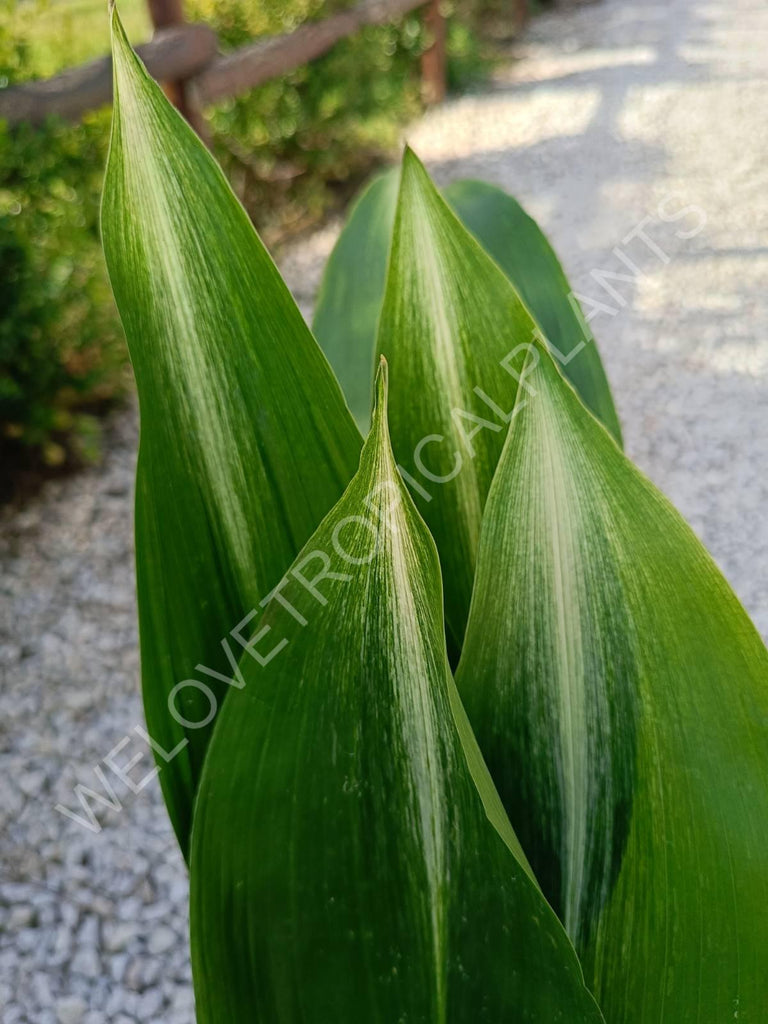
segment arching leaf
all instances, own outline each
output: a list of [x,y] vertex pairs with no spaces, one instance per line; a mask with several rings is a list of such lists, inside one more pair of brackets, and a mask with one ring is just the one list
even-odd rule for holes
[[586,410],[541,347],[532,350],[509,433],[486,504],[474,594],[456,684],[511,819],[545,891],[566,924],[585,965],[587,981],[609,1021],[619,1024],[646,1024],[650,1021],[714,1024],[725,1020],[763,1020],[768,1001],[768,653],[735,596],[682,518],[622,453]]
[[503,443],[519,380],[518,361],[537,333],[537,325],[503,273],[457,219],[432,184],[416,156],[406,150],[377,344],[390,363],[393,391],[390,416],[394,453],[437,545],[443,570],[447,621],[455,648],[460,648],[471,595],[483,507]]
[[193,827],[191,928],[197,1011],[201,1024],[342,1024],[410,1022],[425,1024],[518,1021],[594,1024],[603,1020],[582,982],[578,963],[557,919],[542,897],[500,806],[463,714],[447,664],[439,567],[435,546],[398,476],[386,432],[386,378],[380,374],[374,423],[355,478],[287,573],[278,600],[266,606],[253,649],[263,664],[246,655],[242,667],[245,687],[232,693],[222,710],[205,765]]
[[229,634],[272,588],[325,513],[334,504],[354,472],[361,441],[334,378],[270,258],[210,154],[169,103],[132,52],[115,12],[112,13],[115,107],[103,202],[103,238],[110,278],[128,340],[140,399],[141,435],[136,497],[136,548],[144,701],[150,734],[159,750],[160,778],[177,835],[186,850],[193,797],[212,725],[205,719],[228,690],[239,650]]

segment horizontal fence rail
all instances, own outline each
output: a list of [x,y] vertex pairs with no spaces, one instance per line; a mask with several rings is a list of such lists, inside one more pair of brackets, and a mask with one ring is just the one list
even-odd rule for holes
[[[25,83],[0,90],[0,118],[12,124],[24,121],[39,123],[50,115],[58,115],[69,120],[77,120],[85,113],[112,101],[112,57],[104,57],[65,71],[50,79]],[[187,79],[199,72],[216,58],[218,47],[216,34],[209,27],[199,24],[190,24],[159,31],[149,43],[138,46],[137,50],[151,75],[158,79]]]
[[359,5],[334,15],[324,20],[303,25],[290,34],[258,40],[215,60],[196,77],[191,84],[202,106],[236,95],[297,68],[324,54],[339,41],[353,34],[364,26],[385,23],[424,5],[425,0],[364,0]]
[[[308,23],[287,34],[259,39],[227,54],[219,54],[216,33],[204,24],[183,24],[158,30],[151,41],[136,48],[152,77],[163,82],[184,82],[187,95],[197,107],[204,107],[222,99],[238,95],[310,62],[328,51],[338,42],[366,26],[386,23],[427,4],[428,0],[363,0],[358,5],[317,22]],[[0,118],[11,124],[26,121],[37,125],[52,114],[76,121],[85,113],[109,103],[112,98],[112,63],[110,57],[103,57],[45,80],[19,84],[0,90]],[[431,100],[443,98],[444,84],[432,81],[424,84]],[[437,0],[429,0],[431,23],[439,14]],[[423,64],[425,75],[430,67],[443,67],[444,61]],[[436,43],[443,43],[436,32]]]

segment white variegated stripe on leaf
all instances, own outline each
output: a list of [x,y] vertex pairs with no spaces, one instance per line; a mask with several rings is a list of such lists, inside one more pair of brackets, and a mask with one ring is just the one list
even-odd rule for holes
[[768,1003],[768,856],[768,652],[717,568],[675,510],[623,455],[541,350],[512,424],[486,505],[475,589],[457,683],[490,770],[543,889],[568,925],[606,1019],[617,1024],[717,1024],[725,1020],[762,1020]]
[[[591,533],[599,527],[588,457],[578,436],[563,433],[551,406],[557,396],[539,386],[540,370],[528,367],[510,430],[512,453],[497,471],[489,502],[504,478],[504,493],[515,495],[515,503],[495,503],[486,508],[485,535],[493,530],[497,516],[506,516],[493,533],[498,546],[492,551],[485,547],[481,581],[494,574],[485,588],[477,587],[473,599],[474,630],[466,636],[470,647],[460,663],[458,680],[490,764],[508,784],[499,788],[525,848],[536,849],[535,868],[542,886],[575,940],[581,939],[607,897],[622,852],[632,794],[634,763],[635,682],[631,635],[623,610],[619,575],[599,545],[590,544]],[[497,706],[485,688],[496,667],[515,674],[503,683],[511,696]],[[529,761],[528,749],[540,745],[541,757]],[[522,567],[518,575],[508,573],[509,564]],[[509,612],[523,605],[527,614]],[[543,358],[538,350],[532,364]]]
[[[417,182],[422,171],[411,154],[406,153],[403,172],[405,199],[400,203],[396,221],[392,276],[379,343],[380,350],[393,354],[402,377],[402,390],[396,401],[396,445],[413,459],[413,454],[404,445],[400,426],[403,416],[401,409],[411,394],[421,396],[419,401],[409,402],[409,413],[422,409],[428,391],[432,392],[431,401],[441,407],[440,433],[445,429],[448,437],[458,438],[453,410],[462,410],[468,407],[468,382],[475,372],[471,359],[470,343],[465,346],[460,340],[475,327],[450,275],[455,265],[440,238],[441,221],[439,205],[431,202],[429,190],[420,191]],[[468,549],[474,550],[479,540],[483,493],[487,489],[488,459],[484,464],[471,456],[466,441],[448,454],[452,461],[445,475],[450,476],[454,471],[457,450],[462,463],[460,483],[454,489],[458,521],[465,531]],[[398,302],[398,318],[394,324],[388,319],[393,302]],[[422,378],[407,379],[404,372],[405,364]],[[493,433],[502,434],[500,423]]]
[[393,379],[402,383],[393,394],[393,434],[395,451],[421,511],[434,532],[446,573],[446,608],[455,650],[459,646],[469,603],[482,508],[505,433],[517,382],[498,365],[516,345],[529,343],[539,324],[562,369],[584,401],[620,442],[622,434],[596,344],[554,252],[540,229],[511,196],[492,186],[473,181],[454,182],[445,189],[445,199],[516,288],[523,301],[510,304],[509,289],[499,290],[498,279],[483,269],[479,285],[475,255],[466,248],[466,233],[444,216],[444,209],[414,155],[406,152],[402,185],[409,198],[398,213],[399,168],[378,177],[357,200],[326,267],[315,312],[314,331],[336,370],[361,427],[368,422],[378,319],[384,298],[388,251],[393,237],[388,290],[377,346],[393,359]]
[[126,332],[139,393],[141,432],[136,499],[137,570],[144,701],[150,735],[164,751],[178,751],[168,762],[160,757],[160,779],[181,847],[186,851],[195,789],[214,719],[198,728],[235,683],[233,666],[242,649],[230,634],[270,591],[319,521],[337,499],[355,470],[361,441],[333,375],[272,262],[210,153],[169,103],[130,48],[115,11],[112,15],[115,105],[103,200],[102,229],[110,280]]
[[[447,207],[412,151],[405,153],[377,346],[390,362],[393,386],[390,416],[394,451],[399,464],[417,484],[412,494],[436,539],[444,575],[447,621],[455,647],[460,646],[470,600],[483,506],[506,431],[505,411],[512,408],[518,381],[513,367],[505,368],[504,359],[519,346],[527,346],[537,329],[533,319],[504,276]],[[495,403],[496,413],[481,394]]]
[[191,866],[191,929],[197,1012],[201,1024],[358,1024],[362,1021],[452,1024],[537,1021],[599,1024],[602,1018],[585,986],[572,946],[536,884],[487,774],[451,679],[446,655],[437,549],[398,476],[386,429],[386,379],[381,373],[373,426],[355,478],[286,574],[282,605],[271,601],[260,622],[278,653],[263,667],[246,656],[241,666],[246,684],[226,701],[206,759],[194,821]]

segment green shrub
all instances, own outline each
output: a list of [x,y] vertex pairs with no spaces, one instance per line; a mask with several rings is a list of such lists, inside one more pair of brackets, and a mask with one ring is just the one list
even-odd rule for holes
[[[65,450],[54,440],[69,435],[75,444],[69,449],[85,456],[92,454],[92,421],[82,418],[82,409],[115,398],[125,387],[126,350],[101,259],[98,228],[98,199],[105,148],[104,116],[97,116],[76,127],[52,123],[41,129],[0,127],[0,259],[3,269],[0,332],[0,422],[4,438],[42,449],[45,461],[56,464],[64,460]],[[89,439],[87,450],[77,439]]]
[[[40,129],[22,125],[12,128],[0,121],[0,396],[0,443],[6,451],[23,446],[40,451],[45,462],[58,465],[70,455],[87,459],[95,454],[94,422],[87,412],[118,396],[126,386],[126,349],[103,265],[98,228],[100,186],[107,142],[108,112],[93,114],[74,126],[52,120]],[[30,76],[27,47],[0,25],[0,80],[19,81]]]

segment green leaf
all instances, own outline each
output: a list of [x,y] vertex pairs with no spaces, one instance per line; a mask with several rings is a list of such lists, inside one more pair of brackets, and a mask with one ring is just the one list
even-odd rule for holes
[[389,361],[393,385],[390,420],[395,456],[437,544],[443,570],[447,621],[454,648],[460,648],[471,596],[483,508],[503,442],[518,383],[517,352],[525,349],[538,328],[501,270],[493,263],[445,204],[412,151],[405,151],[385,295],[376,344]]
[[270,591],[354,473],[361,441],[334,377],[271,260],[210,154],[164,97],[131,50],[117,16],[112,14],[115,108],[102,211],[104,247],[112,286],[127,336],[139,391],[141,432],[136,498],[136,550],[144,700],[150,735],[165,754],[158,753],[161,782],[179,841],[186,850],[193,798],[212,726],[211,709],[227,692],[240,649],[230,633]]
[[201,781],[193,828],[191,868],[191,934],[198,1019],[203,1023],[342,1024],[410,1022],[456,1024],[472,1021],[601,1022],[565,933],[535,884],[485,769],[461,709],[447,663],[438,554],[396,471],[386,428],[386,377],[380,373],[374,423],[353,482],[303,550],[258,624],[260,640],[242,665],[245,687],[231,693],[220,713]]
[[[314,328],[362,422],[375,345],[389,358],[394,383],[391,418],[394,449],[418,506],[437,542],[444,570],[447,618],[453,649],[459,649],[469,607],[483,506],[503,442],[516,389],[515,352],[541,331],[527,305],[510,289],[508,280],[442,202],[414,154],[405,151],[399,201],[394,194],[399,174],[392,171],[377,180],[360,198],[329,261],[319,298]],[[514,200],[492,187],[468,182],[449,187],[447,194],[489,251],[493,251],[540,321],[547,324],[564,366],[589,406],[601,414],[618,439],[621,435],[595,343],[580,345],[583,329],[568,297],[569,285],[546,239]],[[394,225],[385,295],[383,299],[385,257],[383,251],[390,224]],[[374,345],[375,313],[381,306],[378,339]]]
[[[466,180],[452,183],[444,190],[444,197],[462,222],[507,275],[540,326],[551,347],[559,353],[563,371],[585,403],[621,444],[621,429],[595,340],[553,249],[535,221],[503,190],[479,181]],[[376,330],[385,287],[387,259],[395,216],[400,171],[397,167],[377,177],[359,196],[326,266],[316,306],[313,330],[334,368],[352,410],[362,430],[369,424]]]
[[399,167],[376,177],[361,194],[352,207],[346,224],[326,264],[315,308],[313,331],[335,371],[350,408],[361,430],[367,431],[370,423],[376,329],[382,300],[399,184]]
[[445,198],[463,223],[504,271],[534,316],[552,350],[556,348],[561,369],[586,405],[609,430],[621,446],[621,430],[610,390],[594,337],[554,251],[542,231],[516,200],[502,190],[480,181],[465,180],[453,183],[445,189]]
[[471,611],[456,682],[498,789],[546,895],[563,919],[584,963],[587,982],[611,1024],[710,1024],[765,1020],[768,992],[768,653],[739,603],[695,536],[668,502],[625,457],[580,402],[540,345],[531,349],[518,404],[486,506]]

